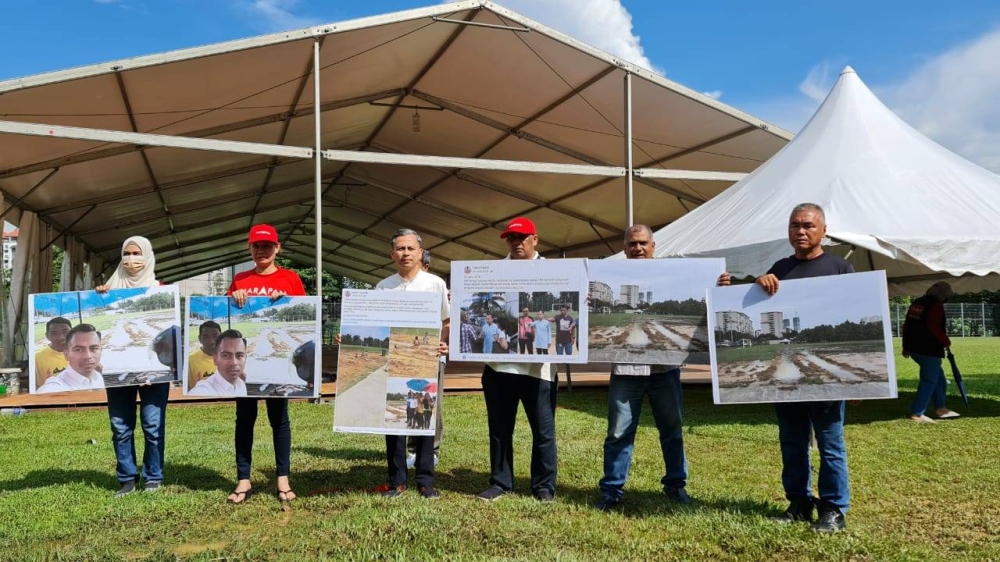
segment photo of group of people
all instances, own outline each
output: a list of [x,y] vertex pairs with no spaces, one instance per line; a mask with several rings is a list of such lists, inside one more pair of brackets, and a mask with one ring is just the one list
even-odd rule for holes
[[575,309],[579,304],[580,293],[575,291],[558,292],[491,292],[475,293],[461,305],[460,347],[462,353],[526,355],[553,355],[576,356],[580,353],[579,340],[579,313]]
[[29,341],[29,389],[31,393],[44,393],[99,389],[121,386],[132,386],[176,380],[180,349],[179,295],[175,286],[157,287],[39,294],[29,295],[30,336]]
[[320,310],[317,297],[249,297],[241,308],[229,297],[192,297],[188,300],[187,337],[187,359],[184,377],[185,394],[194,396],[275,397],[318,396],[320,376],[319,346]]
[[390,427],[420,430],[433,430],[433,413],[436,406],[438,391],[436,379],[421,379],[401,377],[388,377],[386,388],[385,427]]

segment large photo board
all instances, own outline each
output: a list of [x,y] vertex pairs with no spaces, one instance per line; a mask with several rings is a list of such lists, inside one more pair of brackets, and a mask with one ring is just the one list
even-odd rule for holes
[[556,260],[453,261],[451,265],[452,301],[449,354],[451,360],[472,361],[539,363],[586,363],[588,355],[588,320],[586,312],[587,281],[585,259],[560,259]]
[[[187,305],[183,387],[185,395],[212,397],[265,397],[276,398],[319,397],[321,382],[321,308],[319,298],[310,296],[248,297],[244,305],[239,308],[231,297],[196,296],[188,298]],[[236,330],[233,338],[223,338],[220,346],[218,337],[229,330]]]
[[111,290],[104,293],[93,291],[35,294],[29,295],[29,392],[34,393],[60,392],[177,381],[180,361],[180,314],[179,295],[176,285]]
[[781,281],[777,294],[770,297],[756,284],[712,288],[708,292],[708,302],[714,402],[724,404],[897,398],[897,390],[886,281],[883,271]]
[[441,335],[441,293],[419,291],[379,291],[347,289],[342,295],[337,387],[334,414],[334,431],[399,435],[434,435],[436,422],[433,414],[439,403],[438,371],[439,359],[437,348]]
[[590,361],[664,365],[709,364],[710,360],[705,291],[714,285],[725,268],[725,262],[722,258],[699,259],[587,260],[590,299],[588,348]]

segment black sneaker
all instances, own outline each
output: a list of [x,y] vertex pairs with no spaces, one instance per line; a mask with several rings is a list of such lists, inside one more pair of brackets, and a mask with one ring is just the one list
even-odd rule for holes
[[829,506],[820,506],[819,515],[816,522],[812,524],[810,528],[813,532],[824,533],[834,533],[846,529],[846,522],[845,515],[837,508]]
[[621,498],[614,498],[602,495],[600,499],[592,506],[597,510],[607,512],[619,507],[621,503]]
[[484,491],[476,495],[476,497],[482,500],[487,501],[495,501],[507,492],[498,486],[492,486]]
[[407,490],[407,486],[404,484],[393,487],[389,487],[386,491],[381,492],[381,496],[387,498],[395,498],[400,496]]
[[117,498],[123,497],[134,492],[136,488],[135,485],[135,481],[128,481],[123,483],[119,491],[115,495],[116,499]]
[[437,489],[432,486],[419,486],[418,490],[421,496],[426,499],[437,499],[440,497],[440,493]]
[[669,500],[677,504],[688,505],[692,503],[692,500],[683,487],[679,488],[665,488],[664,493]]
[[793,500],[783,514],[772,519],[776,522],[782,523],[811,522],[813,518],[814,504],[813,499],[806,499],[802,500]]
[[554,496],[552,492],[546,489],[537,491],[533,494],[536,499],[541,502],[554,502]]
[[157,481],[147,481],[144,486],[144,492],[158,492],[161,486],[161,482]]

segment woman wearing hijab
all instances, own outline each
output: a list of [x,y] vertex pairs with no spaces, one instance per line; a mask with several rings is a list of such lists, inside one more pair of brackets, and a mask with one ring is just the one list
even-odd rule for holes
[[[305,288],[296,272],[276,266],[275,260],[281,249],[276,230],[271,225],[261,224],[252,227],[248,237],[248,246],[256,268],[238,274],[234,277],[227,294],[233,297],[237,307],[242,307],[249,296],[265,296],[276,299],[282,296],[305,296]],[[258,398],[236,398],[235,446],[238,484],[227,500],[235,504],[243,503],[253,495],[253,489],[250,481],[254,432],[258,411]],[[287,399],[266,398],[265,402],[267,414],[272,430],[277,478],[277,496],[280,502],[293,501],[296,497],[289,484],[291,437]]]
[[[106,388],[108,407],[113,443],[117,460],[116,474],[121,487],[115,497],[128,495],[137,489],[139,470],[136,463],[134,432],[136,424],[136,398],[138,393],[140,401],[140,417],[145,443],[141,475],[144,482],[144,492],[158,492],[163,479],[163,467],[166,409],[170,383],[157,383],[138,386],[112,387]],[[126,239],[122,246],[121,262],[106,284],[96,287],[96,291],[103,293],[113,289],[159,286],[155,276],[155,257],[149,240],[140,236],[133,236]]]

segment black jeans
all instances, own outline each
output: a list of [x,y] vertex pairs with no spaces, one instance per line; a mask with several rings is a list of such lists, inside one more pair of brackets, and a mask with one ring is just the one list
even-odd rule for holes
[[[407,471],[406,458],[407,436],[386,435],[386,455],[388,467],[388,476],[390,487],[407,484]],[[408,441],[416,447],[416,481],[418,485],[428,487],[434,485],[434,464],[433,460],[434,454],[434,436],[410,436]]]
[[555,434],[555,412],[557,392],[555,383],[530,376],[496,372],[487,364],[482,375],[482,384],[487,411],[490,446],[491,473],[490,484],[508,491],[513,489],[513,440],[518,404],[522,403],[532,432],[531,487],[533,494],[545,490],[554,493],[557,473],[557,456]]
[[[258,398],[237,398],[236,404],[235,448],[236,454],[237,480],[250,479],[255,425],[258,412]],[[287,399],[264,399],[268,417],[272,430],[276,469],[277,476],[288,476],[290,471],[291,433]]]
[[533,354],[533,341],[530,339],[520,339],[520,337],[518,341],[519,351],[520,354]]

